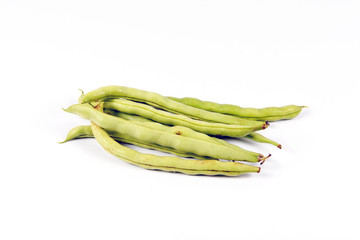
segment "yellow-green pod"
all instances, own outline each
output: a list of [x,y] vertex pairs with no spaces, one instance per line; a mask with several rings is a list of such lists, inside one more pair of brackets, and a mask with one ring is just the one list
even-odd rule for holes
[[[188,116],[194,119],[206,120],[206,121],[237,125],[258,126],[260,122],[247,119],[214,112],[208,111],[190,106],[184,104],[173,100],[156,93],[128,87],[122,86],[105,86],[89,92],[83,95],[79,99],[79,103],[87,103],[96,101],[100,101],[108,99],[119,98],[123,98],[140,102],[143,102],[158,108],[164,109],[170,112],[176,113]],[[265,128],[267,125],[265,121],[261,121]]]
[[235,105],[229,104],[221,104],[209,101],[205,101],[198,99],[189,97],[179,98],[171,97],[167,97],[180,103],[193,107],[209,111],[235,116],[248,119],[255,120],[275,121],[285,119],[291,119],[297,116],[301,111],[304,106],[290,105],[279,107],[253,108],[246,108]]
[[216,175],[235,176],[250,172],[260,172],[260,167],[252,166],[236,162],[224,162],[216,160],[198,160],[184,159],[176,157],[162,156],[141,153],[121,145],[109,136],[106,131],[94,123],[92,121],[92,131],[96,139],[103,148],[110,153],[120,158],[125,161],[144,168],[160,170],[164,171],[177,172],[194,175]]
[[196,131],[211,135],[223,136],[238,137],[242,137],[247,135],[252,132],[264,129],[268,126],[260,122],[256,125],[249,126],[247,125],[240,125],[230,124],[216,123],[193,119],[184,115],[176,114],[157,109],[151,106],[145,104],[127,100],[125,99],[112,99],[104,101],[104,108],[109,109],[115,110],[124,113],[131,114],[135,114],[140,116],[163,124],[175,126],[182,126],[190,128]]
[[80,104],[76,104],[69,107],[66,111],[72,113],[76,114],[83,118],[87,119],[94,122],[108,131],[113,131],[128,137],[134,138],[138,140],[146,142],[176,149],[185,152],[187,152],[202,156],[207,156],[213,158],[241,161],[258,162],[263,160],[264,156],[258,153],[245,150],[240,148],[236,149],[209,142],[180,135],[161,131],[140,125],[134,122],[112,116],[96,110],[88,105]]
[[[144,142],[131,138],[123,138],[125,137],[115,132],[108,132],[108,133],[111,137],[117,141],[127,143],[141,147],[149,149],[152,149],[176,155],[182,157],[201,159],[205,160],[216,159],[214,158],[206,157],[184,152],[174,149],[162,146],[155,144],[151,144]],[[69,131],[64,141],[59,143],[64,143],[75,139],[88,138],[93,138],[94,136],[90,125],[83,125],[75,127]]]

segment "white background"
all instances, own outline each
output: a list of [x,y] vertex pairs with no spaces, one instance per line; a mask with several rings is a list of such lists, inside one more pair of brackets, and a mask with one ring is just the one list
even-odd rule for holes
[[[0,70],[2,109],[1,113],[0,208],[0,239],[252,239],[360,239],[358,224],[360,220],[359,174],[360,168],[359,148],[360,36],[360,7],[358,1],[89,1],[29,1],[1,0],[0,5]],[[295,120],[273,123],[263,134],[283,144],[283,151],[269,145],[236,140],[232,142],[247,149],[274,155],[264,164],[260,174],[250,174],[232,178],[193,176],[145,170],[126,163],[104,151],[94,139],[78,140],[63,144],[58,144],[72,127],[89,122],[60,109],[75,104],[80,93],[78,88],[88,91],[111,84],[133,87],[179,97],[187,96],[250,107],[280,106],[290,104],[309,105]]]

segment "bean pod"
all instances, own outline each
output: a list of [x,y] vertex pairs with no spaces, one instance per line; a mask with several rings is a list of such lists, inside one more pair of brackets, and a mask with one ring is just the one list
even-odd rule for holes
[[213,158],[224,159],[238,161],[261,162],[265,157],[261,154],[241,149],[236,149],[223,146],[192,138],[160,131],[146,127],[140,125],[130,121],[112,116],[96,110],[88,105],[80,104],[76,104],[69,107],[66,111],[72,113],[79,115],[81,117],[92,121],[103,128],[109,131],[114,131],[124,135],[130,137],[143,141],[159,145],[176,149],[185,152],[190,152],[201,156],[205,156]]
[[[180,151],[175,149],[162,146],[156,144],[152,144],[137,140],[138,139],[128,138],[130,137],[124,138],[124,136],[115,132],[108,132],[109,135],[115,140],[119,142],[127,143],[141,147],[160,151],[167,153],[168,153],[182,157],[193,158],[204,160],[208,160],[212,159],[214,160],[216,158],[212,158],[204,156],[200,156],[190,153]],[[68,133],[65,140],[59,143],[63,143],[76,139],[89,138],[93,138],[94,136],[92,130],[91,125],[83,125],[72,128]]]
[[232,125],[220,123],[213,123],[205,121],[196,120],[183,115],[175,114],[171,113],[161,110],[156,109],[153,107],[140,103],[131,101],[124,99],[111,99],[104,102],[104,108],[109,109],[115,110],[123,113],[134,114],[138,115],[142,117],[150,119],[156,122],[162,123],[167,125],[180,126],[184,126],[192,129],[196,131],[211,135],[225,136],[236,137],[242,137],[247,135],[255,131],[263,129],[265,126],[259,122],[258,125],[251,126],[239,125]]
[[[140,102],[143,102],[158,108],[164,109],[170,112],[181,114],[188,116],[192,118],[197,119],[228,124],[255,126],[259,125],[259,121],[250,120],[234,116],[227,115],[219,113],[212,112],[197,108],[189,106],[179,102],[175,101],[156,93],[123,86],[106,86],[89,92],[83,95],[79,99],[79,103],[87,103],[109,99],[114,98],[123,98]],[[269,125],[264,121],[261,121],[264,129]]]
[[260,172],[260,167],[252,166],[236,162],[224,162],[216,160],[196,160],[184,159],[176,157],[166,156],[159,156],[141,153],[126,147],[120,144],[110,137],[105,130],[93,122],[91,123],[92,131],[97,141],[105,150],[127,162],[148,169],[153,169],[165,171],[176,172],[193,175],[216,175],[235,176],[250,172]]
[[256,108],[244,108],[239,106],[228,104],[221,104],[209,101],[203,101],[199,99],[187,97],[183,98],[168,97],[168,98],[183,104],[197,108],[209,111],[214,112],[231,115],[243,118],[254,120],[276,121],[278,120],[295,118],[301,111],[304,106],[290,105],[285,106],[281,107],[270,107],[258,109]]

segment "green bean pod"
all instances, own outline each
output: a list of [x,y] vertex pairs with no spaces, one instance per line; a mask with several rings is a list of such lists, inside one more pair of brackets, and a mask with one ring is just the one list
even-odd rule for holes
[[82,104],[76,104],[69,107],[66,111],[72,113],[79,115],[81,117],[92,121],[101,127],[108,131],[115,131],[126,136],[134,138],[142,141],[176,149],[185,152],[189,152],[197,155],[210,157],[214,158],[238,161],[261,162],[265,157],[261,154],[241,149],[235,149],[224,146],[222,146],[197,139],[186,137],[181,135],[164,132],[142,126],[133,122],[106,114],[98,111],[88,105]]
[[139,116],[150,119],[156,122],[162,123],[168,125],[178,126],[182,126],[190,128],[196,131],[201,132],[206,134],[222,136],[238,137],[242,137],[247,135],[255,131],[260,130],[264,128],[263,124],[259,122],[258,126],[233,125],[218,123],[213,123],[205,121],[197,120],[188,117],[183,115],[175,114],[160,110],[148,105],[123,99],[111,99],[104,102],[104,108],[114,110],[125,113],[138,115]]
[[[169,153],[182,157],[190,157],[203,160],[208,160],[212,159],[215,160],[215,158],[211,158],[204,156],[199,156],[194,154],[178,151],[178,150],[158,145],[146,143],[132,138],[123,138],[125,137],[115,132],[108,132],[108,133],[111,137],[117,141],[127,143],[141,147],[149,149],[152,149],[160,151],[167,153]],[[75,127],[69,131],[64,141],[59,143],[64,143],[75,139],[88,138],[93,138],[94,136],[90,125],[83,125]]]
[[[181,126],[169,126],[161,124],[139,116],[127,114],[126,113],[116,112],[117,113],[112,112],[112,115],[122,118],[126,120],[132,121],[139,125],[156,130],[161,131],[192,138],[202,140],[200,141],[205,141],[218,144],[215,137],[213,137],[206,135],[206,134],[195,131],[193,129]],[[105,111],[108,112],[107,108]],[[239,150],[241,149],[240,147]]]
[[178,172],[191,175],[216,175],[235,176],[250,172],[259,172],[261,168],[236,162],[225,162],[214,160],[196,160],[184,159],[176,157],[166,156],[158,156],[150,154],[144,154],[123,146],[110,137],[105,130],[93,122],[92,123],[92,131],[96,139],[103,148],[110,153],[120,158],[125,161],[147,169],[153,169],[171,172]]
[[[214,122],[229,124],[241,125],[254,126],[258,126],[260,122],[256,121],[242,118],[219,113],[212,112],[197,108],[189,106],[179,102],[175,101],[156,93],[151,92],[128,87],[120,86],[109,86],[105,87],[99,88],[79,97],[79,103],[86,103],[114,98],[123,98],[140,102],[144,102],[155,107],[164,109],[170,112],[186,115],[192,118]],[[261,122],[264,129],[269,125],[264,121]]]
[[172,97],[168,97],[168,98],[183,104],[197,108],[213,112],[221,113],[253,120],[257,120],[274,121],[285,119],[291,119],[297,116],[305,106],[289,105],[281,107],[270,107],[258,109],[256,108],[244,108],[239,106],[228,104],[220,104],[213,102],[207,101],[203,101],[199,99],[189,97],[179,98]]
[[123,118],[130,121],[134,121],[138,124],[147,127],[161,131],[169,132],[175,134],[181,135],[187,137],[195,138],[201,140],[217,144],[224,145],[231,148],[236,149],[241,151],[243,149],[233,144],[228,143],[228,142],[218,138],[209,136],[205,134],[197,132],[189,128],[180,126],[172,126],[172,127],[164,125],[142,117],[136,115],[132,115],[112,110],[106,109],[104,109],[105,112],[112,115]]
[[282,147],[282,145],[262,135],[257,133],[252,133],[246,136],[245,137],[245,138],[250,139],[254,141],[262,143],[266,143],[271,144],[279,148],[280,150]]
[[[285,120],[293,119],[294,118],[300,114],[302,110],[301,109],[298,111],[290,114],[279,116],[270,116],[266,117],[267,119],[267,121],[272,122],[274,121]],[[258,119],[256,118],[246,118],[249,119]],[[302,108],[306,108],[304,105]]]
[[[180,133],[184,136],[189,136],[201,139],[207,141],[224,145],[234,148],[238,148],[238,146],[228,143],[228,142],[218,138],[209,136],[205,134],[199,133],[189,128],[176,126],[172,127],[165,126],[143,117],[138,116],[124,113],[115,110],[107,109],[103,109],[106,113],[126,119],[126,120],[135,121],[145,126],[164,131],[167,131],[175,133]],[[278,143],[258,133],[251,133],[243,137],[249,139],[250,139],[256,142],[265,143],[271,144],[276,146],[281,149],[281,145]]]

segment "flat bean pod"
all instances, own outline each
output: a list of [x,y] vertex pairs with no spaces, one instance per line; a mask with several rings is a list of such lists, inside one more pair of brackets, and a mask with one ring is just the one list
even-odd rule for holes
[[250,134],[246,136],[245,137],[245,138],[250,139],[254,141],[262,143],[266,143],[271,144],[279,148],[280,149],[282,148],[281,144],[278,143],[260,134],[256,133],[251,133],[253,134]]
[[[210,158],[205,156],[200,156],[193,154],[184,152],[174,149],[162,146],[155,144],[151,144],[136,140],[137,139],[125,138],[123,136],[114,132],[108,132],[108,133],[114,140],[118,141],[135,145],[141,147],[149,149],[152,149],[164,152],[169,153],[182,157],[190,157],[204,160],[208,160],[213,159],[214,161],[214,158]],[[68,133],[65,140],[60,143],[64,143],[75,139],[86,138],[90,138],[94,137],[93,133],[92,132],[91,125],[83,125],[72,128]]]
[[[112,112],[112,115],[131,121],[136,122],[136,124],[153,129],[174,134],[201,140],[209,142],[218,144],[215,137],[213,137],[206,135],[206,134],[195,131],[193,129],[181,126],[170,126],[164,125],[142,117],[136,115],[132,115],[124,113],[119,112],[115,111],[117,112]],[[105,111],[110,111],[106,109],[105,109]]]
[[230,160],[256,162],[263,160],[264,156],[261,154],[241,149],[233,149],[228,147],[210,143],[208,142],[176,134],[167,133],[142,126],[130,121],[129,121],[103,113],[96,110],[88,105],[80,104],[76,104],[69,107],[66,111],[72,113],[79,115],[81,117],[92,121],[103,128],[109,131],[115,131],[119,133],[142,141],[172,148],[185,152],[189,152],[197,155]]
[[219,123],[213,123],[205,121],[197,120],[188,117],[183,115],[175,114],[171,113],[161,110],[156,109],[148,105],[123,99],[111,99],[104,102],[104,108],[114,110],[125,113],[138,115],[142,117],[150,119],[156,122],[162,123],[168,125],[178,126],[182,126],[190,128],[196,131],[201,132],[206,134],[222,136],[238,137],[242,137],[247,135],[255,131],[263,129],[263,124],[259,122],[257,126],[232,125]]
[[141,153],[121,145],[109,136],[106,131],[92,121],[92,131],[96,139],[103,148],[110,153],[124,160],[125,161],[144,168],[162,170],[162,171],[179,172],[186,174],[197,175],[216,175],[235,176],[249,172],[259,172],[261,168],[235,162],[225,162],[214,160],[192,160],[175,157],[159,156]]
[[73,128],[69,131],[64,141],[58,143],[64,143],[75,139],[84,138],[89,138],[90,133],[92,134],[91,130],[91,126],[89,125],[81,125]]
[[[197,108],[189,106],[179,102],[175,101],[156,93],[151,92],[128,87],[120,86],[108,86],[106,87],[99,88],[81,96],[79,100],[80,103],[87,103],[95,101],[104,100],[114,98],[123,98],[140,102],[146,103],[155,107],[164,109],[170,112],[186,115],[192,118],[197,119],[228,124],[255,126],[259,125],[258,121],[251,120],[219,113],[212,112]],[[263,120],[262,124],[264,129],[269,125],[265,122]]]
[[209,101],[203,101],[199,99],[188,97],[182,98],[168,97],[168,98],[181,103],[197,108],[209,111],[214,112],[231,115],[254,120],[258,120],[275,121],[285,119],[290,119],[296,117],[301,111],[304,106],[289,105],[281,107],[270,107],[258,109],[256,108],[244,108],[239,106],[228,104],[221,104]]
[[172,127],[161,124],[158,123],[148,119],[135,115],[133,115],[107,109],[105,109],[105,112],[107,112],[112,115],[120,117],[130,121],[134,121],[138,124],[147,127],[158,130],[172,133],[180,135],[187,137],[190,137],[198,139],[217,144],[224,145],[231,148],[241,150],[241,148],[233,144],[228,143],[228,142],[218,138],[209,136],[205,134],[201,133],[195,131],[190,128],[179,126],[172,126]]
[[[302,110],[301,109],[298,111],[290,114],[279,116],[271,116],[267,117],[267,121],[272,121],[285,120],[292,119],[299,115],[300,114]],[[250,119],[258,119],[256,118],[247,118]],[[306,107],[301,107],[304,108]]]
[[[137,123],[145,126],[164,131],[168,131],[180,134],[184,136],[189,136],[207,141],[224,145],[234,148],[238,148],[238,146],[228,143],[228,142],[218,138],[209,136],[205,134],[199,133],[189,128],[176,126],[172,127],[165,126],[161,124],[152,121],[146,118],[135,115],[128,114],[108,109],[103,110],[109,114],[123,118],[127,120],[139,122]],[[280,144],[258,133],[251,133],[243,137],[249,139],[250,139],[256,142],[264,143],[268,143],[277,146],[278,148],[282,148]]]

